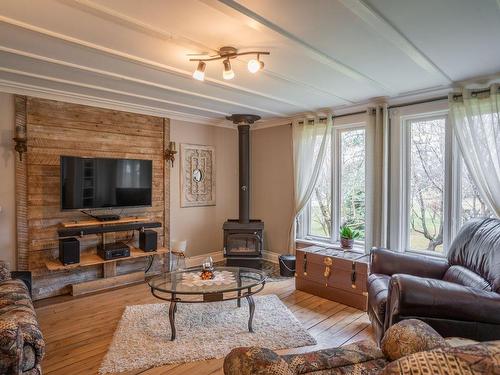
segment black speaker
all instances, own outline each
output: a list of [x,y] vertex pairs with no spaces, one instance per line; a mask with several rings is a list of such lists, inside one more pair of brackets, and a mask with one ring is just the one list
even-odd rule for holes
[[140,232],[139,237],[139,248],[146,252],[155,251],[157,248],[157,232],[153,230],[145,230]]
[[80,261],[80,244],[78,238],[65,238],[63,239],[59,239],[59,258],[61,262],[65,265],[79,263]]

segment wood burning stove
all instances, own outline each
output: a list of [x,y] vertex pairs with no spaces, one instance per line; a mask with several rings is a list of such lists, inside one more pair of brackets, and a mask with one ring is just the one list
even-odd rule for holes
[[264,223],[260,220],[253,220],[249,219],[250,199],[249,183],[250,177],[249,132],[251,124],[260,119],[260,116],[250,115],[233,115],[226,118],[238,125],[239,147],[239,219],[230,219],[225,222],[223,226],[224,238],[224,255],[226,258],[226,264],[230,266],[243,266],[255,268],[261,268]]
[[263,235],[264,223],[259,220],[252,220],[246,224],[242,224],[237,220],[229,220],[224,223],[223,229],[224,231],[225,257],[262,257],[263,241]]

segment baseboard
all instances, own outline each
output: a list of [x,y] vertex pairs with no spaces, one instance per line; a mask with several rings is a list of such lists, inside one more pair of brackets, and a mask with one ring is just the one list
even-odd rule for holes
[[213,262],[217,262],[222,261],[224,260],[223,253],[222,251],[216,251],[204,254],[190,257],[186,257],[186,266],[188,267],[192,267],[201,266],[203,262],[207,257],[211,257],[213,260]]
[[[203,261],[208,257],[212,257],[214,262],[224,261],[223,251],[215,251],[208,253],[194,256],[190,257],[186,257],[186,267],[193,267],[202,265]],[[271,251],[263,250],[263,259],[276,264],[280,263],[278,258],[282,254]]]
[[114,288],[125,285],[144,281],[145,276],[143,271],[139,271],[107,278],[103,278],[77,283],[71,285],[71,293],[73,296],[77,296],[91,293],[108,289]]
[[282,254],[267,250],[263,250],[263,259],[270,262],[277,264],[279,263],[279,256],[282,255]]

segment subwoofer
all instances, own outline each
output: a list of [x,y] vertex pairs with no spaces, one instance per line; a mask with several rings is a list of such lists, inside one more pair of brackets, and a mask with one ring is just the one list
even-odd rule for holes
[[153,230],[145,230],[140,232],[139,237],[139,248],[146,252],[155,251],[157,248],[157,232]]
[[78,238],[64,238],[59,240],[59,259],[64,265],[71,264],[80,263],[80,244]]

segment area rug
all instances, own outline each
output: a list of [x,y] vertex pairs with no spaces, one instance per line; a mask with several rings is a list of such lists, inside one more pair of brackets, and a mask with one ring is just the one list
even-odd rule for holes
[[246,300],[242,299],[241,307],[237,308],[236,301],[230,301],[196,304],[177,303],[176,324],[176,341],[170,341],[170,327],[168,317],[168,303],[127,306],[114,335],[112,342],[98,373],[120,372],[175,363],[181,363],[214,358],[222,358],[234,348],[241,346],[261,346],[276,350],[317,344],[315,339],[305,330],[287,307],[274,295],[254,296],[255,310],[253,325],[254,333],[249,333],[247,327],[249,310]]

